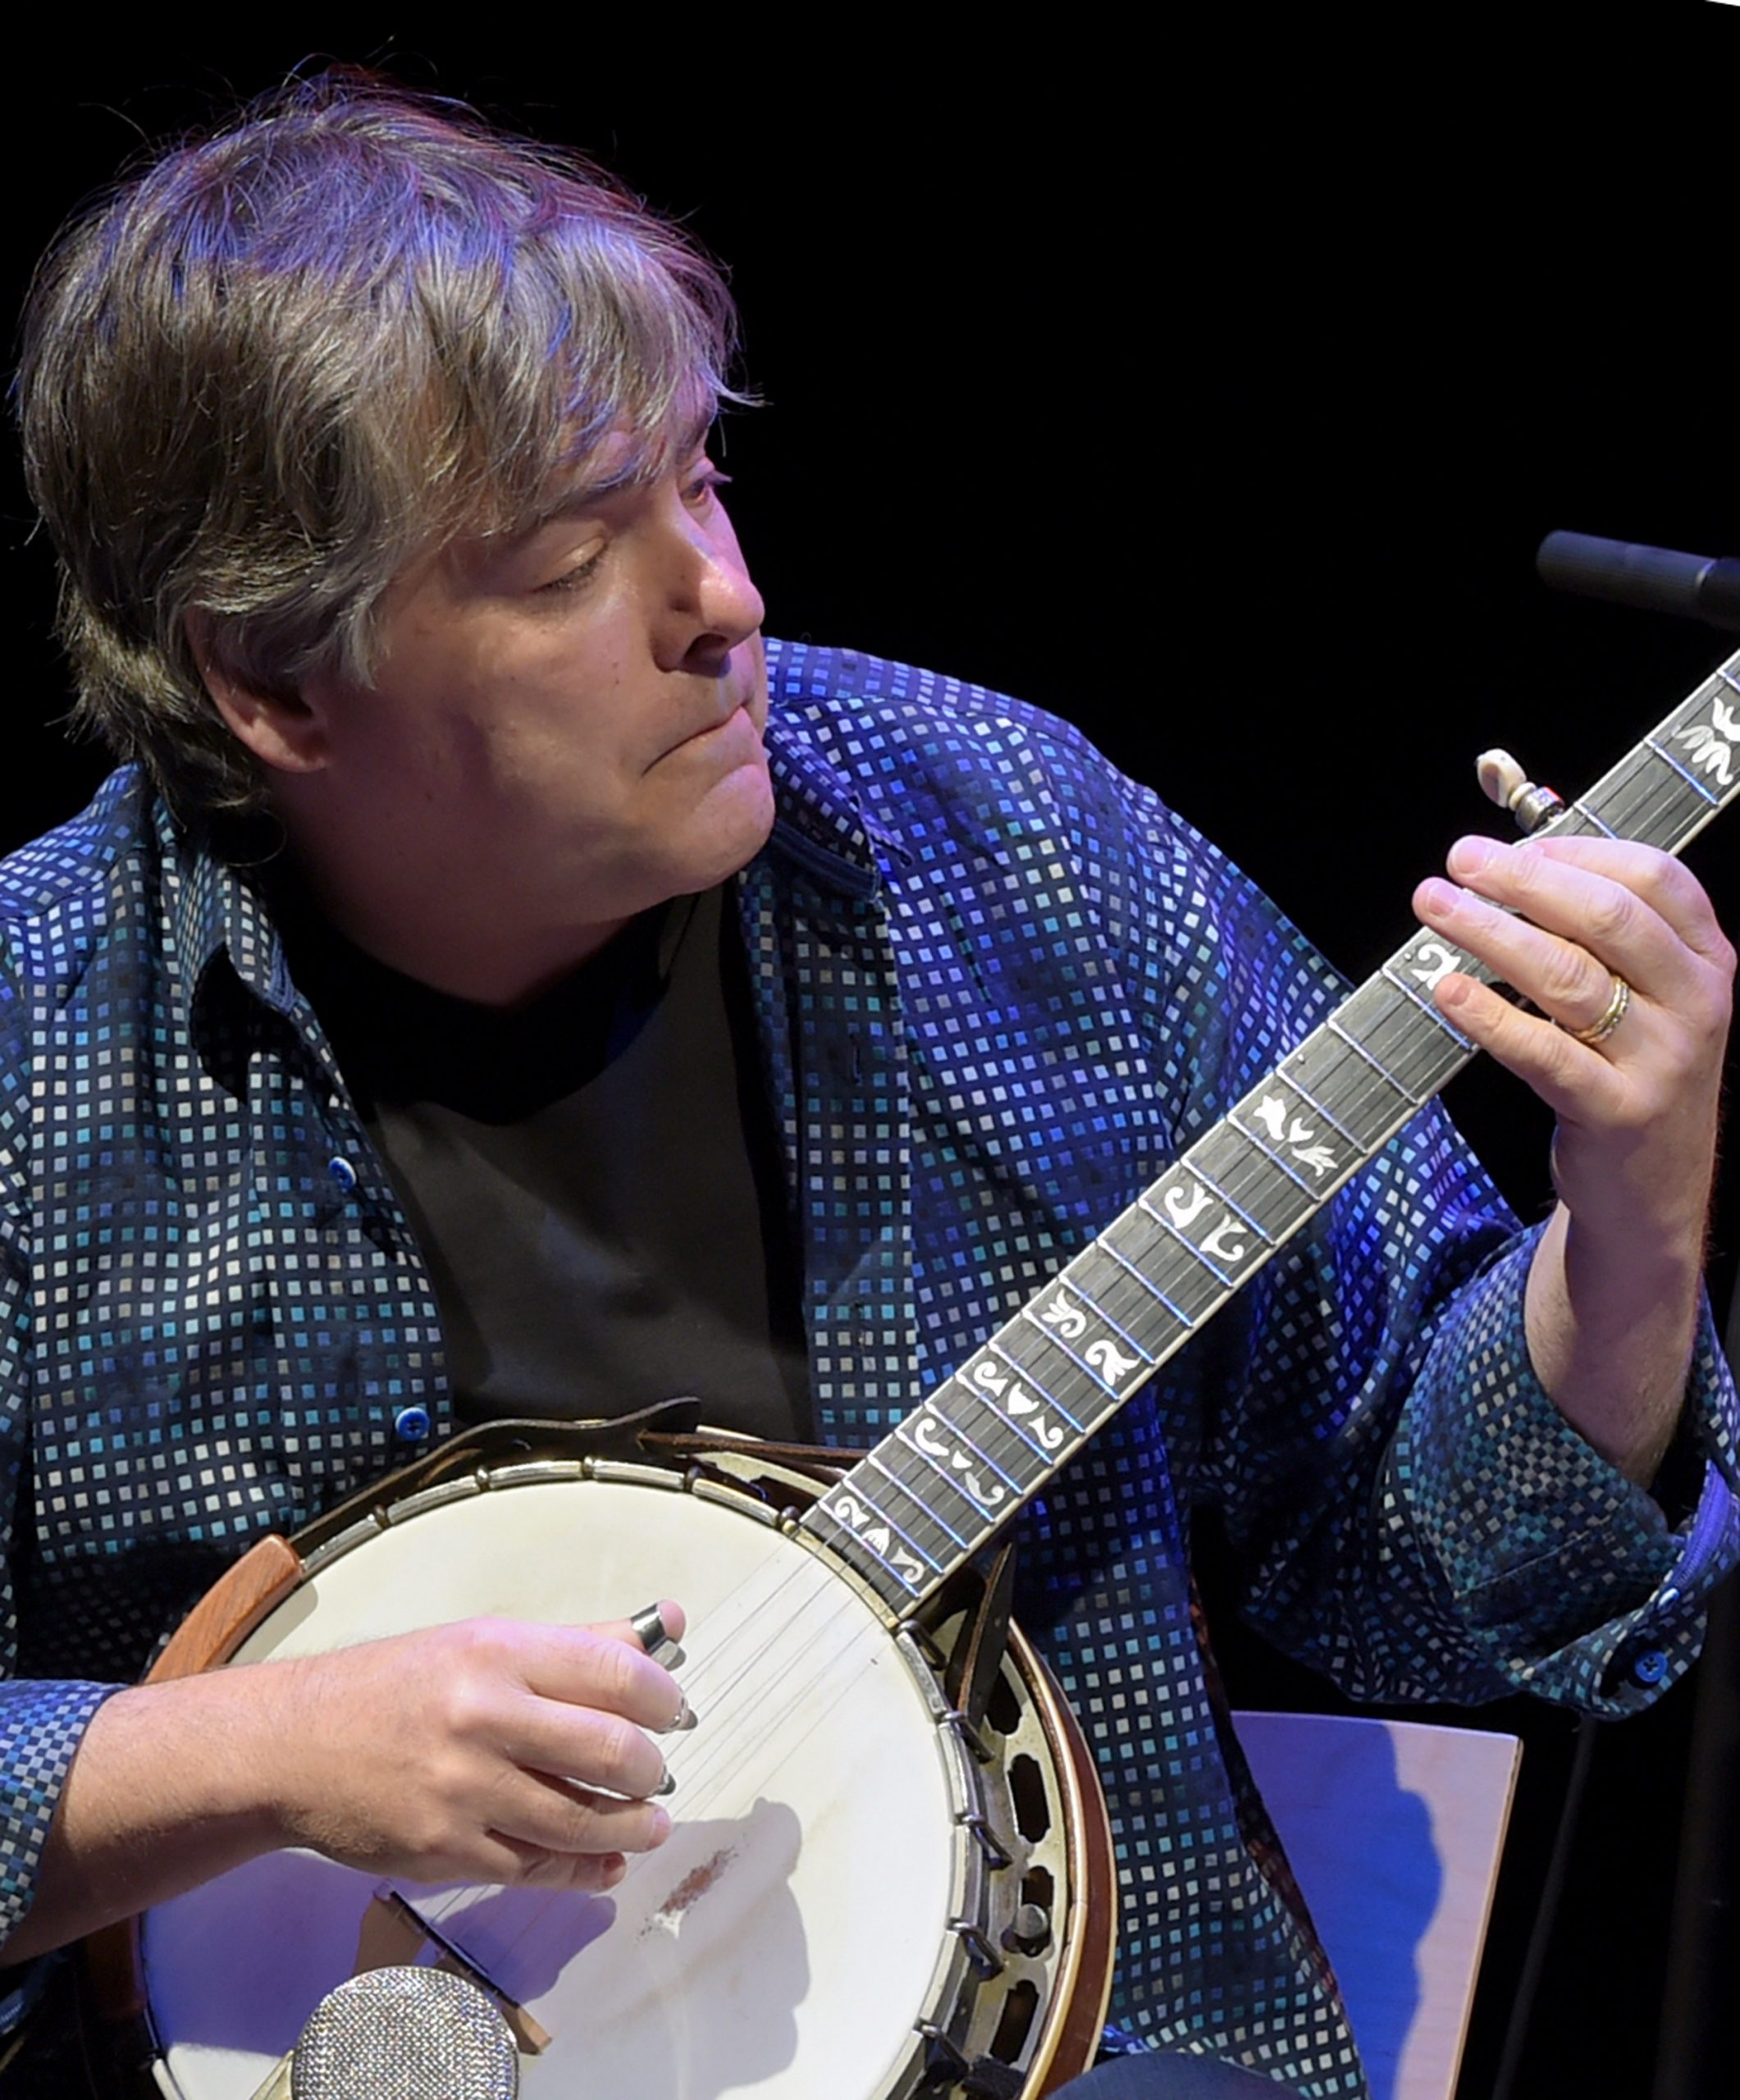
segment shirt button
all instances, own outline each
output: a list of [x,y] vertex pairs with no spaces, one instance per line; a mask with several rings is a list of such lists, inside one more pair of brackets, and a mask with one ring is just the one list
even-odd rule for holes
[[355,1189],[359,1177],[352,1163],[344,1155],[335,1155],[328,1162],[328,1171],[334,1181],[347,1194]]
[[1631,1662],[1631,1674],[1639,1685],[1651,1687],[1660,1683],[1667,1673],[1668,1662],[1665,1652],[1657,1647],[1640,1651]]
[[399,1409],[395,1415],[393,1426],[395,1436],[404,1441],[420,1441],[429,1435],[432,1422],[428,1409],[422,1405],[412,1404]]

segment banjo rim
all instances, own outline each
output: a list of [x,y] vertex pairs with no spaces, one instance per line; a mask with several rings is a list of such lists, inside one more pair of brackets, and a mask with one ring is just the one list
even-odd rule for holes
[[[413,1467],[381,1479],[291,1537],[263,1536],[202,1596],[167,1643],[144,1682],[160,1682],[221,1666],[321,1568],[360,1547],[370,1536],[478,1490],[571,1478],[678,1489],[696,1485],[696,1468],[574,1455],[586,1425],[518,1422],[489,1424],[455,1438]],[[1021,2100],[1040,2100],[1092,2064],[1111,1991],[1116,1939],[1116,1863],[1106,1806],[1086,1738],[1049,1669],[1018,1626],[1007,1627],[1007,1660],[1020,1681],[1048,1747],[1062,1819],[1066,1870],[1057,1956],[1051,1988],[1037,2010]],[[162,2061],[145,1974],[142,1914],[101,1929],[84,1943],[93,2000],[101,2022],[117,2039],[131,2032],[139,2044],[130,2052],[141,2066]],[[700,1483],[707,1500],[728,1501],[768,1520],[749,1504],[750,1480],[776,1486],[788,1505],[811,1500],[826,1482],[736,1446],[724,1453],[728,1477]],[[862,1596],[849,1571],[807,1538],[804,1544]]]

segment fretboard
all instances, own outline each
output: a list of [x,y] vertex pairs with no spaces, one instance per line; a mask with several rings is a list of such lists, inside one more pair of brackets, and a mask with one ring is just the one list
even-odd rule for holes
[[[1084,1443],[1356,1173],[1476,1052],[1432,1003],[1432,988],[1452,970],[1492,983],[1488,968],[1423,930],[1413,938],[1027,1303],[810,1509],[802,1525],[859,1574],[896,1617],[910,1617],[1073,1457]],[[1598,833],[1678,851],[1740,792],[1740,653],[1736,653],[1591,790],[1535,833]]]

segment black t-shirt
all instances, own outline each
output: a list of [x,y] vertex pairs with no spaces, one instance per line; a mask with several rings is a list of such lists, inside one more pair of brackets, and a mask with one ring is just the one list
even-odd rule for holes
[[526,1008],[505,1011],[452,998],[390,970],[340,938],[292,892],[275,897],[295,978],[317,1013],[432,1266],[447,1331],[450,1374],[462,1424],[511,1415],[580,1419],[612,1416],[680,1394],[700,1396],[707,1421],[778,1439],[809,1436],[808,1376],[791,1200],[762,1073],[741,938],[728,893],[718,889],[646,915]]

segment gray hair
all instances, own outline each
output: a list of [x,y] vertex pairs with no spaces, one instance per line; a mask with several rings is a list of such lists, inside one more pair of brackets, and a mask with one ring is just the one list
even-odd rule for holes
[[470,111],[342,71],[277,91],[220,134],[177,146],[122,183],[66,228],[40,267],[26,310],[17,395],[29,485],[62,557],[61,631],[78,680],[75,718],[125,758],[142,760],[183,819],[259,808],[265,797],[257,765],[212,705],[189,637],[190,616],[200,619],[223,673],[253,689],[285,696],[317,672],[368,680],[382,594],[414,553],[464,532],[513,532],[548,505],[553,486],[613,430],[630,436],[629,475],[659,472],[667,449],[726,399],[735,313],[719,272],[686,239],[577,157],[491,130]]

